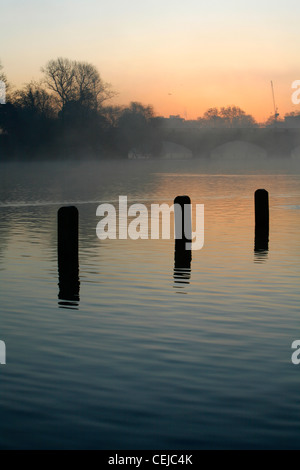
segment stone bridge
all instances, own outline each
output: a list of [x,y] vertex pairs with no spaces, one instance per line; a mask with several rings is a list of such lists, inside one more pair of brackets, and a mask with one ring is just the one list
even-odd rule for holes
[[300,151],[300,129],[268,128],[246,128],[224,129],[207,129],[195,128],[187,129],[173,128],[163,130],[163,138],[168,141],[181,145],[192,151],[193,156],[203,156],[210,157],[213,151],[222,145],[237,142],[243,142],[260,148],[265,151],[266,156],[270,157],[291,156],[292,152],[299,147]]

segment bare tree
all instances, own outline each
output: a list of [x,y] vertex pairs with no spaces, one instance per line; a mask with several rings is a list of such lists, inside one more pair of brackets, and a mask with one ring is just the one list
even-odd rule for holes
[[111,90],[111,85],[103,81],[94,65],[84,62],[73,61],[65,58],[57,58],[59,59],[49,61],[42,70],[45,77],[45,82],[48,88],[55,93],[59,100],[62,108],[69,102],[76,101],[83,105],[87,106],[93,109],[97,109],[105,101],[113,97],[116,93]]
[[42,70],[45,76],[45,82],[48,88],[56,94],[59,98],[62,107],[69,101],[75,98],[74,89],[75,73],[74,66],[74,62],[64,58],[59,58],[55,60],[50,60]]
[[41,83],[32,81],[25,85],[23,89],[16,91],[13,95],[13,99],[14,103],[21,107],[29,109],[34,112],[38,114],[42,115],[46,117],[52,117],[56,114],[57,104],[54,96],[50,94],[43,88]]
[[202,119],[200,118],[198,118],[199,121],[202,120],[204,125],[206,126],[213,127],[221,127],[222,125],[222,120],[219,114],[219,112],[217,108],[213,107],[214,108],[209,108],[204,114]]
[[115,96],[115,92],[112,92],[111,85],[103,81],[100,76],[96,68],[91,64],[84,62],[74,62],[75,82],[75,87],[76,97],[80,103],[85,104],[95,109],[105,101]]
[[137,122],[148,122],[155,117],[153,107],[150,105],[146,105],[146,106],[139,102],[131,102],[129,106],[125,108],[124,109],[122,114],[120,118],[122,121],[123,119],[126,121],[133,120]]
[[117,127],[118,123],[119,120],[124,110],[124,107],[120,106],[103,106],[101,110],[101,115],[104,117],[111,127]]
[[227,106],[229,107],[214,108],[210,108],[204,113],[203,117],[197,118],[203,127],[215,127],[217,128],[222,127],[229,128],[252,127],[256,127],[257,125],[256,121],[251,115],[247,114],[240,108],[236,106]]
[[220,116],[225,122],[227,126],[232,128],[239,127],[252,127],[256,126],[256,122],[254,118],[250,115],[246,114],[242,109],[237,106],[230,106],[226,107],[222,107],[219,112]]

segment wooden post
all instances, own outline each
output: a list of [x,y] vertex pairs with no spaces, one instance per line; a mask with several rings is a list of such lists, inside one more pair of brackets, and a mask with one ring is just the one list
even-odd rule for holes
[[[181,248],[185,248],[186,242],[191,242],[192,236],[192,231],[191,208],[191,201],[189,196],[177,196],[174,201],[175,211],[174,209],[175,227],[175,243]],[[176,205],[180,207],[179,211],[176,210]]]
[[[191,269],[192,251],[186,249],[186,243],[191,242],[192,236],[191,202],[190,198],[187,196],[177,196],[174,201],[175,211],[174,209],[175,227],[175,242],[174,265],[174,279],[176,283],[188,283],[191,273]],[[180,207],[180,211],[176,211],[176,205]]]
[[260,229],[269,230],[269,196],[268,192],[264,189],[259,189],[255,191],[255,224],[256,228]]
[[58,260],[59,284],[59,299],[70,301],[79,301],[79,271],[78,248],[78,221],[79,217],[77,208],[73,206],[68,207],[62,207],[58,210],[57,219],[57,238]]
[[255,251],[268,251],[269,239],[269,196],[268,192],[264,189],[259,189],[255,191]]

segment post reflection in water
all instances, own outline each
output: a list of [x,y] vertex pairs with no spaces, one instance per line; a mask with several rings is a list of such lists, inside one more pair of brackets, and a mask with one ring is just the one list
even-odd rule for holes
[[269,245],[269,228],[263,229],[256,227],[255,230],[254,251],[255,257],[254,261],[260,263],[264,262],[268,259]]
[[59,285],[58,304],[60,308],[69,308],[78,309],[80,297],[79,296],[80,283],[79,278],[79,265],[75,263],[66,263],[59,259],[58,263]]
[[58,296],[59,300],[58,304],[60,308],[65,308],[78,309],[79,303],[79,288],[80,290],[79,273],[78,244],[78,212],[77,208],[72,206],[73,207],[63,207],[59,209],[58,214],[58,265],[59,287],[59,292]]
[[174,288],[184,289],[186,285],[190,283],[189,281],[191,277],[191,265],[192,255],[191,250],[186,250],[184,244],[181,243],[181,240],[176,240],[175,243],[174,266],[174,275],[173,273],[174,281]]

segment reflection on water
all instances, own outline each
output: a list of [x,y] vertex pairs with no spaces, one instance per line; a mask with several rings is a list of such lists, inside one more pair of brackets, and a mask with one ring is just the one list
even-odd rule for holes
[[177,289],[184,289],[186,285],[190,283],[191,273],[191,252],[187,251],[184,258],[184,260],[181,256],[179,260],[177,255],[176,257],[176,251],[175,254],[175,258],[174,275],[173,273],[174,281],[174,288],[176,288],[177,292],[180,293],[184,293]]
[[268,259],[268,250],[255,250],[254,256],[254,261],[257,263],[263,263],[267,261]]
[[269,228],[265,229],[262,229],[258,227],[255,227],[255,236],[254,245],[255,261],[258,262],[263,262],[267,260],[268,259],[269,243]]
[[191,266],[192,254],[191,250],[185,250],[185,244],[186,243],[182,244],[181,240],[175,240],[174,261],[174,275],[173,273],[174,281],[174,287],[177,289],[184,289],[185,286],[190,283],[191,273]]
[[62,308],[69,308],[78,309],[80,297],[79,296],[80,283],[79,278],[79,270],[78,263],[75,262],[66,264],[63,262],[58,263],[59,284],[58,305]]
[[[291,364],[291,344],[299,332],[300,226],[300,182],[298,174],[271,174],[268,161],[268,174],[221,174],[221,169],[211,171],[200,162],[129,162],[64,165],[56,162],[38,166],[6,165],[0,175],[0,252],[1,338],[7,345],[7,365],[0,368],[1,448],[109,449],[300,448],[300,426],[299,369]],[[200,251],[184,252],[173,240],[99,240],[96,234],[97,202],[116,202],[120,195],[128,195],[128,201],[172,204],[177,194],[188,194],[194,204],[205,204],[205,245]],[[80,311],[74,311],[79,301],[78,257],[73,264],[57,254],[57,212],[60,206],[80,201]],[[267,237],[253,239],[254,225],[253,196],[255,189],[266,187],[270,194],[270,248]],[[57,274],[59,274],[59,306],[57,302]],[[261,264],[253,262],[253,240],[256,260]]]

